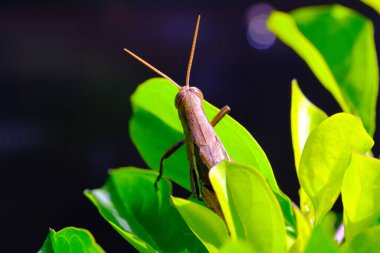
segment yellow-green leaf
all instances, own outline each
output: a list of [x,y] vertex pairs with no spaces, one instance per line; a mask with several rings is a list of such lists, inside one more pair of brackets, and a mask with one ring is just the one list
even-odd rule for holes
[[380,1],[376,0],[360,0],[364,3],[370,6],[374,9],[380,14]]
[[341,252],[344,253],[371,253],[380,252],[380,226],[376,226],[365,230],[359,233],[352,239],[346,242],[343,246]]
[[222,249],[218,252],[223,253],[260,253],[256,251],[248,246],[244,241],[234,240],[229,240],[223,245]]
[[225,241],[229,240],[229,234],[226,226],[222,218],[208,208],[195,203],[185,199],[180,198],[172,197],[172,200],[175,206],[187,224],[193,232],[202,242],[209,252],[218,252],[218,249],[223,245]]
[[362,15],[348,8],[338,5],[328,5],[324,6],[300,8],[288,14],[276,11],[272,13],[268,21],[268,27],[273,32],[286,44],[296,51],[305,61],[323,85],[333,95],[344,111],[360,116],[367,131],[372,136],[375,130],[376,103],[377,99],[379,78],[376,51],[375,47],[373,25],[371,21]]
[[210,180],[219,200],[225,219],[233,240],[241,240],[246,242],[255,252],[268,253],[280,253],[286,251],[286,234],[285,223],[280,206],[264,178],[255,168],[233,162],[224,161],[211,169],[210,174]]
[[[293,80],[292,83],[291,113],[291,130],[294,154],[294,158],[297,175],[298,177],[299,164],[304,146],[309,135],[312,130],[324,120],[328,117],[323,111],[310,102],[302,92],[298,85],[297,80]],[[301,187],[299,191],[300,199],[300,207],[304,214],[308,215],[308,217],[313,217],[314,215],[308,207],[310,206],[310,201],[307,195]]]
[[339,195],[344,174],[350,162],[352,150],[362,153],[365,153],[370,150],[373,144],[373,140],[366,132],[359,118],[350,114],[344,113],[339,113],[330,117],[317,126],[310,134],[302,153],[299,170],[299,178],[301,187],[305,190],[313,204],[312,208],[315,214],[316,222],[320,222],[321,218],[331,209],[336,200]]
[[334,226],[336,219],[335,215],[332,213],[327,214],[322,220],[312,231],[311,235],[304,252],[307,253],[339,253],[338,243],[334,239]]
[[380,193],[380,161],[377,159],[365,156],[357,153],[352,153],[351,162],[345,174],[342,186],[342,197],[344,209],[344,220],[346,237],[349,241],[354,235],[368,227],[375,225],[377,220],[380,219],[380,203],[379,199]]
[[295,164],[298,175],[298,169],[301,156],[303,148],[309,135],[312,130],[324,120],[328,117],[324,112],[308,100],[299,87],[297,80],[293,80],[292,83],[291,118],[291,129]]
[[302,253],[304,252],[310,236],[312,231],[310,223],[298,208],[297,206],[293,205],[293,210],[296,218],[297,230],[297,237],[295,241],[288,251],[287,253]]

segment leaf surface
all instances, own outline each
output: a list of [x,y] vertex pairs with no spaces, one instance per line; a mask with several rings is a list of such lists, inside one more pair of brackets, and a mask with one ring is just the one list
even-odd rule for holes
[[104,253],[104,250],[96,243],[94,238],[88,230],[72,227],[67,227],[57,232],[51,229],[42,247],[38,253]]
[[297,227],[297,237],[294,243],[287,252],[288,253],[304,253],[304,252],[312,231],[311,225],[308,220],[304,216],[297,206],[293,205],[293,208],[296,219]]
[[[312,130],[328,117],[325,113],[309,101],[302,92],[298,84],[297,80],[292,80],[291,117],[291,129],[292,139],[294,154],[294,158],[297,175],[299,178],[299,165],[303,149],[308,137]],[[305,193],[303,188],[301,187],[299,191],[300,199],[300,206],[303,213],[309,217],[314,217],[314,214],[310,208],[308,208],[311,204],[307,194]]]
[[324,112],[308,100],[302,92],[298,84],[297,80],[293,80],[292,83],[291,118],[291,129],[295,164],[298,175],[298,169],[301,156],[303,148],[310,133],[313,129],[328,117]]
[[171,190],[171,184],[166,180],[160,180],[158,186],[158,192],[154,187],[154,182],[157,177],[157,173],[152,171],[128,167],[110,171],[109,178],[104,186],[98,189],[90,190],[86,190],[85,194],[98,209],[102,216],[131,244],[140,252],[206,252],[205,248],[195,235],[190,230],[176,209],[171,204],[170,198]]
[[314,253],[318,252],[329,253],[339,253],[338,244],[334,239],[334,232],[335,216],[331,213],[323,218],[320,224],[317,225],[313,230],[305,250],[304,253]]
[[219,252],[222,253],[258,253],[241,241],[237,241],[229,240],[224,244],[222,248]]
[[380,226],[376,226],[365,230],[359,233],[353,237],[353,239],[345,243],[345,244],[342,248],[341,252],[344,253],[369,253],[380,252]]
[[380,1],[376,0],[361,0],[361,1],[374,9],[380,14]]
[[377,99],[379,78],[373,26],[372,22],[362,15],[348,8],[336,4],[323,6],[300,8],[288,14],[276,11],[272,13],[268,21],[268,27],[273,32],[286,44],[292,48],[306,62],[325,88],[332,94],[344,111],[360,116],[367,131],[373,136],[375,129],[376,103]]
[[344,209],[344,220],[346,236],[348,240],[352,238],[357,233],[367,228],[376,224],[377,220],[380,220],[380,204],[379,200],[380,192],[380,161],[377,159],[354,153],[353,152],[350,164],[346,171],[342,186],[342,198]]
[[223,161],[211,169],[210,174],[210,180],[219,200],[225,219],[233,240],[239,240],[244,241],[256,252],[268,253],[270,252],[277,253],[284,252],[286,248],[286,235],[285,222],[278,202],[262,175],[255,168],[233,162]]
[[366,132],[359,118],[350,114],[344,113],[339,113],[330,117],[317,126],[310,134],[303,151],[300,163],[299,174],[300,185],[308,195],[313,204],[310,208],[314,210],[316,222],[320,222],[323,217],[332,207],[339,195],[344,174],[350,162],[352,150],[362,153],[367,153],[373,145],[373,140]]
[[223,220],[215,213],[206,207],[200,205],[191,201],[180,198],[172,197],[172,201],[179,212],[190,228],[194,233],[203,243],[209,252],[219,252],[219,248],[223,245],[225,241],[229,240],[229,234],[226,226]]

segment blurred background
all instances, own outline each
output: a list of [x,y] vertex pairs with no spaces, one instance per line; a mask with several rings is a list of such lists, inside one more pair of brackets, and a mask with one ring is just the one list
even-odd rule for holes
[[[290,81],[296,77],[306,96],[329,114],[341,111],[332,96],[323,88],[304,62],[290,49],[265,30],[265,17],[271,9],[289,11],[302,6],[332,3],[328,1],[260,1],[157,1],[151,0],[129,1],[106,0],[86,1],[3,1],[0,5],[0,189],[2,196],[0,207],[2,252],[36,252],[42,244],[50,228],[59,229],[71,225],[89,229],[106,252],[131,252],[131,248],[107,223],[82,193],[84,189],[100,187],[106,181],[108,169],[132,165],[146,168],[128,136],[128,122],[131,112],[129,97],[138,85],[155,74],[121,50],[126,47],[137,53],[178,82],[183,84],[197,15],[201,14],[202,18],[191,78],[191,83],[202,90],[207,100],[219,107],[228,104],[232,109],[231,115],[247,128],[261,145],[270,160],[280,187],[296,202],[298,202],[298,185],[294,168],[290,131]],[[379,48],[380,16],[359,1],[333,1],[357,10],[372,19],[375,25],[376,41]]]

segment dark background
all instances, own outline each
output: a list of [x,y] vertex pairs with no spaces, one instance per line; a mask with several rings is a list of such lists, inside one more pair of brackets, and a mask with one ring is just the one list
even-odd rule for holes
[[[298,186],[294,169],[289,120],[291,79],[298,78],[301,87],[309,98],[329,114],[341,111],[330,94],[322,87],[306,65],[295,53],[278,40],[268,50],[259,50],[251,47],[246,38],[247,25],[246,12],[258,1],[153,1],[96,1],[3,1],[0,5],[0,171],[1,175],[0,236],[1,252],[36,252],[42,244],[50,228],[59,229],[72,225],[89,229],[107,252],[131,252],[130,246],[104,221],[95,208],[82,194],[83,189],[100,187],[107,179],[107,169],[131,165],[145,167],[128,136],[128,120],[131,115],[130,96],[138,84],[156,75],[121,50],[124,46],[139,54],[180,83],[184,82],[187,62],[196,18],[201,13],[202,19],[191,79],[191,83],[203,90],[206,99],[219,107],[228,104],[232,109],[231,115],[245,126],[262,146],[271,162],[280,187],[296,202]],[[337,1],[370,17],[375,25],[377,46],[379,41],[380,17],[370,8],[358,1]],[[266,1],[277,10],[288,11],[302,6],[321,4],[331,1]]]

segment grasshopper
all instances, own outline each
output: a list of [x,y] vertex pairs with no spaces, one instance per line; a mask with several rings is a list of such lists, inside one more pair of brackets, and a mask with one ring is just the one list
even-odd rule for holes
[[190,163],[190,176],[192,192],[196,198],[204,201],[207,206],[216,212],[219,216],[224,217],[209,179],[208,173],[211,168],[223,160],[231,160],[220,140],[213,128],[230,110],[229,106],[224,106],[210,123],[204,113],[203,104],[203,93],[197,88],[189,85],[191,67],[195,49],[200,20],[200,16],[198,16],[187,70],[185,86],[180,86],[168,76],[129,50],[123,49],[128,53],[161,76],[165,78],[178,87],[179,91],[175,98],[175,105],[178,110],[178,114],[181,121],[184,132],[185,139],[178,142],[165,153],[160,161],[160,167],[159,174],[155,182],[155,186],[157,190],[157,183],[163,174],[164,161],[168,158],[186,142],[187,156]]

